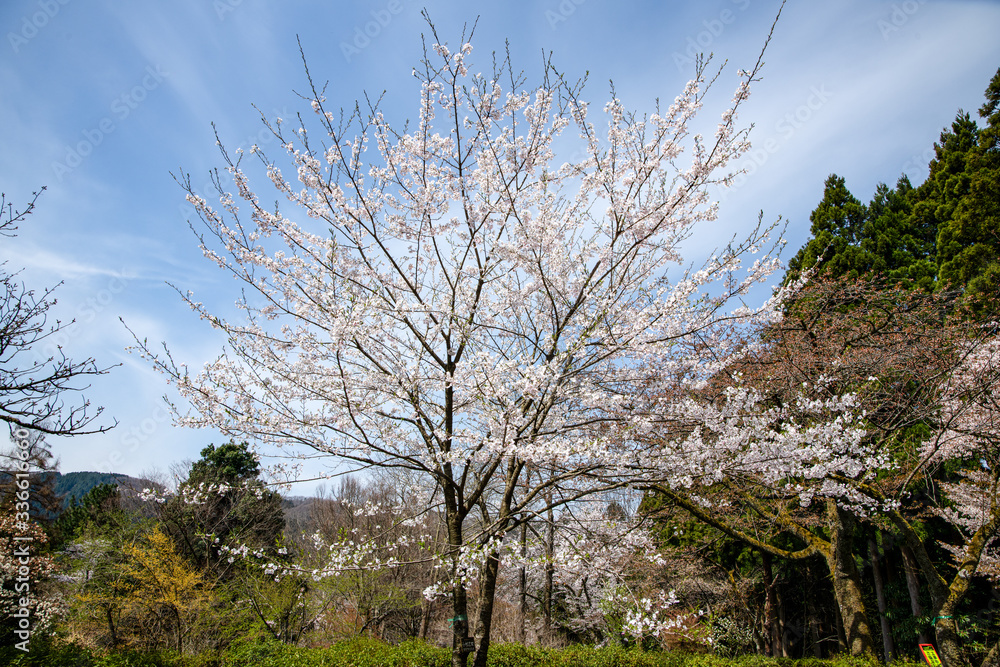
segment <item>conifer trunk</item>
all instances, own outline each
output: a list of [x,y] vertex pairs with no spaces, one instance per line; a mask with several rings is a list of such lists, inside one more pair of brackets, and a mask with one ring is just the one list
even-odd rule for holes
[[[915,619],[923,615],[923,609],[919,599],[920,593],[919,570],[919,566],[915,557],[911,549],[905,543],[899,548],[904,561],[904,570],[910,602],[911,612]],[[919,643],[930,643],[931,639],[927,632],[925,627],[921,627],[919,631],[918,638]]]
[[884,659],[887,665],[894,660],[894,650],[890,626],[887,614],[887,606],[881,568],[882,561],[879,550],[875,540],[870,538],[868,544],[878,608],[882,638]]

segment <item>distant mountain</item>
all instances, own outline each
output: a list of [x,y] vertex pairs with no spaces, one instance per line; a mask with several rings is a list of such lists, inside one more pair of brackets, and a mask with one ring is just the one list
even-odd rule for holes
[[102,484],[113,484],[133,488],[141,488],[144,483],[140,480],[123,474],[84,471],[84,472],[56,473],[55,492],[63,496],[64,506],[68,506],[73,498],[79,500],[92,489]]

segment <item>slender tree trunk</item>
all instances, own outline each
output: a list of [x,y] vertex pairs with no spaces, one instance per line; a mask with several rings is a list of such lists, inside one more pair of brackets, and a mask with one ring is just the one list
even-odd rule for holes
[[522,559],[522,564],[519,569],[518,578],[518,616],[516,624],[515,633],[516,641],[523,644],[526,640],[527,595],[526,587],[527,583],[526,569],[523,564],[523,560],[526,556],[527,550],[526,546],[527,538],[527,523],[523,522],[520,528],[520,555]]
[[762,562],[765,590],[765,634],[767,638],[768,652],[771,657],[780,657],[781,635],[777,613],[778,603],[775,587],[776,586],[773,575],[771,555],[763,551],[762,556]]
[[543,643],[551,646],[553,642],[553,629],[552,618],[554,575],[554,541],[555,537],[554,514],[552,507],[551,491],[545,495],[548,506],[546,538],[545,548],[546,552],[546,561],[543,600]]
[[454,550],[451,573],[454,583],[452,599],[453,615],[452,623],[453,627],[452,667],[466,667],[466,658],[467,654],[462,652],[463,640],[468,639],[468,605],[466,588],[458,576],[458,551],[462,544],[462,532],[461,519],[456,515],[448,518],[449,546]]
[[777,600],[778,615],[781,656],[786,658],[790,657],[790,651],[789,634],[786,630],[786,611],[781,593],[776,587],[775,595]]
[[1000,667],[1000,640],[993,645],[980,667]]
[[183,654],[183,644],[182,623],[179,611],[175,608],[171,608],[175,616],[177,632],[177,642],[176,642],[178,654]]
[[111,648],[116,648],[119,642],[114,622],[113,610],[110,604],[106,608],[106,616],[108,624],[111,644]]
[[474,667],[486,667],[489,647],[491,639],[491,632],[496,586],[499,568],[499,554],[492,552],[487,557],[480,578],[477,630],[476,634],[477,648]]
[[[815,603],[812,596],[807,594],[805,600],[807,629],[807,635],[811,644],[813,656],[818,659],[822,659],[823,655],[820,643],[820,621],[818,617]],[[805,647],[803,647],[803,658],[805,655]],[[811,570],[807,570],[811,578]]]
[[834,500],[827,501],[827,520],[830,531],[830,548],[827,556],[833,579],[834,594],[840,611],[848,650],[852,656],[861,656],[873,652],[873,640],[864,605],[859,574],[855,563],[851,540],[853,534],[854,520],[852,516],[838,507]]
[[[910,601],[911,611],[915,619],[920,617],[924,614],[920,600],[920,585],[918,572],[919,568],[916,558],[910,548],[905,543],[899,548],[904,561],[904,569]],[[919,643],[930,643],[931,639],[924,626],[922,626],[919,632],[918,639]]]
[[424,598],[421,603],[421,618],[419,632],[419,638],[424,641],[426,641],[429,629],[432,607],[433,602]]
[[891,629],[887,615],[887,608],[881,566],[882,560],[875,539],[869,539],[868,544],[879,614],[882,638],[884,659],[887,665],[894,660],[894,649],[892,640]]

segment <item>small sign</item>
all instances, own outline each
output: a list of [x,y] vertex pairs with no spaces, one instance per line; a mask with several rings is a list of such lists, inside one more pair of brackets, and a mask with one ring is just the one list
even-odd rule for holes
[[462,653],[470,653],[475,652],[475,639],[470,637],[462,638]]
[[933,645],[929,644],[919,644],[920,651],[928,667],[943,667],[943,664],[936,651]]

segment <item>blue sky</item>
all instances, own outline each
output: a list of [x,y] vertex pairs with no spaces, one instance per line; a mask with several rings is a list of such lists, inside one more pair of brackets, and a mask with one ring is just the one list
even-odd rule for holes
[[[346,108],[365,93],[384,94],[387,116],[401,120],[415,117],[418,84],[410,72],[421,56],[422,9],[426,7],[444,41],[458,45],[463,25],[477,21],[471,69],[489,69],[489,54],[509,41],[514,62],[534,81],[544,49],[571,79],[590,73],[586,98],[603,107],[610,79],[627,108],[650,111],[656,98],[674,99],[694,71],[690,55],[701,50],[730,65],[700,122],[711,129],[733,89],[737,67],[752,67],[780,3],[774,0],[647,1],[555,0],[492,2],[381,0],[357,2],[230,0],[108,2],[76,0],[5,0],[0,7],[0,189],[18,206],[43,185],[48,188],[19,237],[0,240],[0,256],[35,289],[62,281],[55,313],[65,321],[77,319],[60,342],[69,356],[122,365],[95,381],[86,395],[120,425],[107,434],[50,440],[64,470],[108,470],[136,475],[196,457],[204,445],[224,440],[216,433],[173,428],[162,404],[167,385],[141,359],[124,351],[131,340],[119,317],[141,336],[169,343],[175,357],[195,368],[217,354],[223,342],[181,303],[168,282],[224,307],[236,300],[236,285],[203,259],[186,221],[191,213],[170,173],[189,172],[195,184],[208,182],[208,170],[221,165],[211,123],[229,148],[268,143],[254,105],[271,118],[309,109],[296,93],[307,89],[295,36],[299,36],[315,79],[329,82],[327,99]],[[808,215],[821,198],[824,178],[838,172],[856,196],[867,201],[878,183],[907,173],[916,184],[925,178],[930,146],[960,107],[975,112],[1000,61],[1000,1],[790,0],[775,31],[763,76],[740,118],[754,124],[755,151],[743,161],[750,173],[722,199],[720,219],[694,235],[686,248],[691,259],[753,225],[758,216],[787,219],[789,255],[808,235]]]

